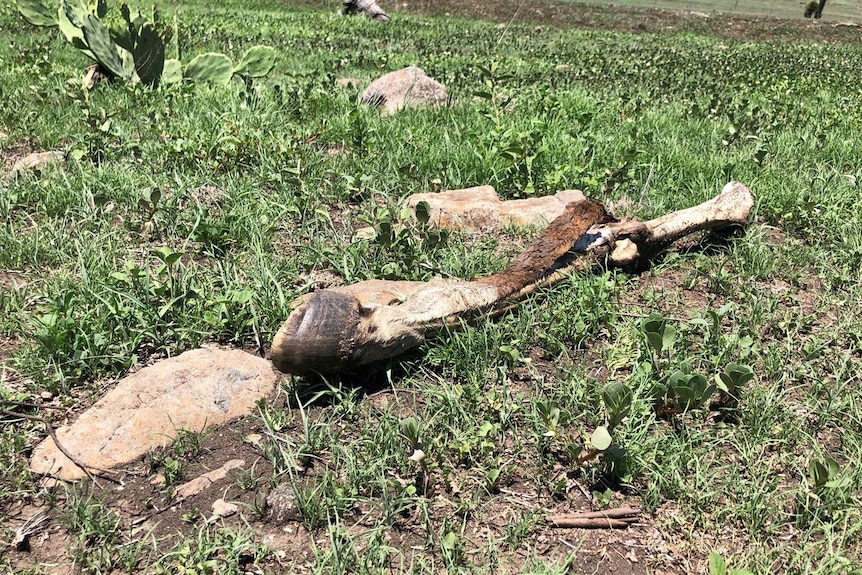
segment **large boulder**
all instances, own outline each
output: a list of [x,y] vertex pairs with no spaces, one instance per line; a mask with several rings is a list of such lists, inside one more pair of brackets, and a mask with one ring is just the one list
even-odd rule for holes
[[[94,468],[110,469],[133,462],[155,448],[172,444],[180,430],[200,432],[247,415],[255,409],[256,401],[272,393],[279,378],[268,360],[237,350],[205,348],[192,350],[145,368],[124,378],[71,425],[57,428],[57,436],[61,444],[79,461]],[[49,436],[33,452],[30,464],[31,471],[70,480],[81,478],[86,474],[62,453]]]
[[371,83],[360,96],[363,103],[380,107],[388,114],[392,114],[405,107],[434,106],[445,105],[448,101],[448,92],[443,85],[429,77],[421,68],[412,66],[386,74]]

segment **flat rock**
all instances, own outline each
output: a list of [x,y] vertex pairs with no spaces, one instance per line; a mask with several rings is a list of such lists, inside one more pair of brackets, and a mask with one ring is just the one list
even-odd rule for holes
[[62,162],[65,158],[65,154],[60,151],[48,151],[44,152],[34,152],[16,161],[13,165],[11,171],[12,173],[41,168],[51,163]]
[[441,228],[468,231],[490,230],[512,227],[532,226],[544,228],[554,219],[562,214],[567,204],[586,199],[580,190],[566,190],[558,192],[554,195],[514,200],[501,201],[493,187],[485,185],[471,188],[432,193],[413,194],[406,201],[406,205],[415,210],[416,205],[424,200],[429,206],[429,225]]
[[448,92],[443,85],[429,77],[421,68],[412,66],[386,74],[371,83],[360,96],[363,103],[380,107],[388,114],[392,114],[405,107],[436,106],[445,105],[448,101]]
[[177,487],[173,495],[174,499],[181,500],[198,494],[207,489],[215,483],[225,478],[231,470],[241,468],[245,466],[245,461],[241,459],[233,459],[216,469],[206,473]]
[[[268,360],[237,350],[203,348],[189,351],[145,368],[120,380],[118,384],[71,425],[58,428],[57,435],[62,445],[82,462],[94,468],[110,469],[136,460],[153,449],[172,444],[179,430],[199,432],[231,421],[251,413],[255,408],[255,402],[273,392],[279,377]],[[61,453],[50,436],[34,449],[30,464],[31,472],[49,474],[67,480],[79,479],[86,474]]]
[[228,517],[234,515],[239,509],[236,504],[227,502],[223,499],[218,499],[212,503],[212,510],[215,517]]

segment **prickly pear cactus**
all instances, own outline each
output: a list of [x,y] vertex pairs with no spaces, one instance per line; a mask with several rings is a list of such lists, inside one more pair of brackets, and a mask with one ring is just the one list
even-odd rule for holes
[[131,80],[134,68],[128,69],[128,62],[134,60],[126,57],[122,52],[129,52],[118,46],[112,39],[109,31],[93,14],[87,14],[84,19],[82,29],[85,41],[99,64],[110,73],[127,81]]
[[251,78],[256,78],[265,76],[272,70],[275,65],[276,59],[276,53],[275,49],[269,46],[255,46],[247,51],[233,70],[234,74]]
[[90,13],[94,15],[98,18],[102,18],[106,15],[107,11],[107,4],[106,0],[89,0],[87,3],[87,8]]
[[19,13],[30,23],[37,26],[54,26],[58,25],[57,13],[43,4],[40,0],[17,0],[17,5]]
[[146,22],[140,27],[133,51],[134,69],[143,84],[156,87],[160,81],[165,67],[165,44],[150,22]]
[[194,81],[200,81],[226,85],[228,84],[233,74],[233,67],[230,58],[223,54],[217,53],[204,53],[196,57],[187,64],[185,69],[184,76]]
[[70,4],[67,0],[61,0],[58,12],[58,25],[61,32],[71,44],[83,52],[86,56],[95,61],[95,57],[85,41],[83,31],[83,20],[87,14],[84,9]]
[[160,83],[163,84],[172,84],[181,82],[183,78],[181,62],[177,59],[165,59],[164,66]]
[[[167,84],[180,82],[184,77],[194,81],[228,84],[234,74],[249,78],[266,76],[275,66],[276,52],[271,46],[256,46],[248,50],[235,68],[227,55],[216,53],[208,53],[197,56],[183,69],[178,57],[178,45],[174,38],[177,21],[175,15],[173,27],[165,24],[154,6],[150,17],[122,2],[119,6],[121,18],[104,19],[108,9],[107,0],[60,0],[56,15],[40,0],[16,0],[19,11],[28,22],[41,26],[57,26],[70,43],[99,65],[99,69],[106,75],[134,83],[140,82],[155,87],[162,83]],[[174,58],[167,58],[167,51]]]

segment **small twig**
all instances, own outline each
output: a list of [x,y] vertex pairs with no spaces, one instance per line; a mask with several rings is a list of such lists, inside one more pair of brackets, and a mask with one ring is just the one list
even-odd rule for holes
[[592,505],[594,497],[579,480],[574,480],[574,484],[589,503]]
[[60,406],[54,406],[46,404],[35,404],[26,402],[22,402],[11,400],[7,400],[3,402],[3,403],[25,408],[34,409],[47,409],[60,410],[64,410],[67,408]]
[[90,360],[99,359],[104,359],[123,358],[127,357],[123,354],[105,354],[103,355],[95,355],[78,358],[65,361],[56,364],[57,367],[61,367],[72,364],[85,362]]
[[584,451],[581,455],[577,457],[577,465],[582,465],[596,458],[602,451],[595,448],[591,448]]
[[[138,526],[170,509],[174,507],[173,505],[167,505],[161,508],[156,508],[153,512],[139,517],[132,521],[131,524],[134,527]],[[185,500],[182,500],[176,503],[180,503]]]
[[[87,465],[69,451],[60,441],[53,426],[49,421],[42,417],[11,411],[4,408],[0,408],[0,413],[12,417],[17,417],[39,422],[45,425],[47,432],[61,453],[65,456],[75,465],[81,469],[96,486],[100,486],[96,478],[99,477],[117,484],[121,483],[117,480],[104,474],[108,473],[118,474],[118,471],[105,469]],[[95,475],[91,470],[99,472]]]
[[547,519],[554,528],[579,528],[592,529],[609,528],[613,529],[624,528],[637,521],[640,511],[636,509],[626,507],[602,511],[586,512],[549,516]]
[[565,517],[598,518],[624,519],[630,517],[636,517],[640,515],[640,510],[628,507],[618,508],[599,511],[584,512],[580,512],[573,514],[562,515],[557,517]]
[[606,529],[607,528],[614,529],[626,528],[631,523],[622,520],[598,518],[588,519],[566,516],[549,517],[552,527],[557,528]]

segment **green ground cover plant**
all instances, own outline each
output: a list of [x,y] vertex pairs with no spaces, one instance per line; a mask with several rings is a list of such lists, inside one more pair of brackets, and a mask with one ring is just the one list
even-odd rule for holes
[[[4,541],[14,542],[35,509],[48,517],[23,545],[3,546],[0,562],[10,572],[49,573],[65,568],[87,573],[397,572],[560,573],[861,573],[862,333],[856,313],[862,301],[862,218],[858,209],[862,171],[862,42],[791,38],[778,20],[779,40],[747,41],[689,31],[643,34],[414,16],[392,10],[390,25],[337,15],[337,5],[316,9],[268,1],[207,3],[185,0],[163,8],[182,54],[222,52],[238,56],[260,43],[276,49],[276,64],[268,76],[211,85],[180,82],[155,88],[121,82],[80,83],[89,60],[52,29],[26,25],[13,4],[0,4],[0,100],[16,105],[0,107],[0,523]],[[572,277],[499,318],[453,331],[373,374],[319,381],[287,377],[254,416],[212,433],[188,433],[172,448],[150,455],[124,483],[51,487],[29,472],[26,458],[46,433],[41,417],[60,425],[97,400],[106,387],[134,367],[213,341],[263,354],[294,298],[319,287],[371,279],[472,278],[497,271],[533,237],[530,229],[496,235],[442,234],[405,217],[400,203],[409,193],[491,184],[506,198],[524,198],[577,187],[621,216],[652,217],[711,198],[730,178],[747,183],[758,198],[752,225],[741,235],[698,237],[637,273],[614,271]],[[338,87],[337,78],[358,77],[363,84],[406,65],[418,65],[450,90],[452,105],[385,116],[358,103],[359,89]],[[213,518],[205,495],[170,509],[173,488],[241,454],[250,464],[213,494],[242,506],[232,518]],[[625,532],[551,530],[545,514],[624,505],[640,507],[643,518]],[[296,493],[297,516],[283,526],[272,523],[266,497],[280,484]],[[34,150],[61,150],[67,160],[28,173],[8,174],[14,161]],[[358,238],[354,230],[369,225],[376,233]],[[135,521],[159,510],[154,522]]]

